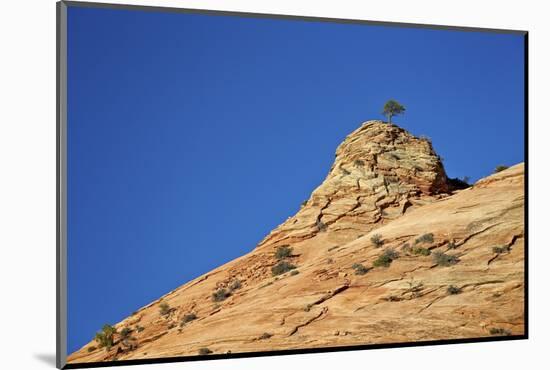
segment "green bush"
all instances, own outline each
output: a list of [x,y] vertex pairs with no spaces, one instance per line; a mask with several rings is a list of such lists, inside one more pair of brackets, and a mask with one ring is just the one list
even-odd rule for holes
[[319,231],[322,232],[326,231],[327,229],[327,228],[326,224],[321,221],[322,220],[317,220],[316,223],[316,225]]
[[88,347],[87,351],[90,352],[92,352],[96,350],[97,348],[95,346],[92,346]]
[[438,251],[433,254],[433,262],[440,266],[450,266],[455,264],[459,262],[459,261],[458,257],[452,255],[448,255],[442,252]]
[[271,268],[272,274],[274,276],[280,275],[289,271],[296,269],[296,266],[295,266],[290,263],[286,261],[281,261]]
[[499,254],[506,253],[510,252],[510,247],[506,245],[502,246],[496,246],[492,248],[493,253]]
[[453,241],[449,242],[447,246],[449,250],[450,249],[454,249],[458,248],[458,246],[455,242],[454,239]]
[[424,243],[433,243],[434,239],[433,238],[433,234],[431,233],[427,233],[422,235],[415,240],[415,244]]
[[130,328],[126,327],[120,331],[120,335],[122,339],[125,339],[129,337],[132,331]]
[[509,166],[502,165],[498,165],[498,167],[497,165],[494,171],[494,173],[497,173],[505,170],[509,168]]
[[180,326],[183,326],[189,322],[193,321],[193,320],[197,319],[197,317],[195,313],[192,313],[184,315],[180,323]]
[[365,164],[366,163],[362,160],[358,160],[360,159],[354,161],[354,165],[357,167],[363,167]]
[[166,316],[167,315],[171,312],[171,308],[170,307],[167,303],[164,302],[159,305],[159,311],[162,316]]
[[222,288],[220,289],[219,289],[212,294],[212,300],[215,302],[219,302],[223,301],[228,298],[231,294],[232,293],[223,288]]
[[207,355],[213,353],[209,348],[203,347],[198,350],[199,355]]
[[137,349],[138,346],[135,338],[131,337],[127,337],[129,338],[126,338],[121,341],[121,344],[129,350],[131,351]]
[[371,236],[370,240],[373,244],[374,246],[378,248],[382,246],[384,243],[383,239],[382,241],[382,236],[379,234],[375,234]]
[[394,295],[391,295],[383,299],[387,300],[385,301],[393,302],[402,301],[403,299]]
[[374,268],[375,267],[388,267],[391,263],[394,260],[398,258],[398,253],[392,249],[386,249],[383,254],[378,257],[373,263]]
[[369,268],[365,267],[363,264],[355,263],[351,267],[355,270],[355,274],[358,275],[362,275],[366,274],[369,270]]
[[268,339],[272,337],[272,335],[273,334],[269,333],[266,332],[262,334],[259,338],[261,340],[263,340]]
[[139,325],[138,324],[135,328],[136,332],[140,333],[141,332],[144,330],[145,330],[145,328]]
[[447,293],[451,295],[456,295],[462,292],[460,288],[453,285],[451,285],[447,287]]
[[95,341],[99,344],[99,348],[105,348],[109,351],[113,344],[113,337],[115,333],[116,335],[116,328],[110,325],[106,324],[105,324],[100,332],[96,333],[95,337]]
[[427,256],[431,254],[431,253],[430,249],[422,247],[415,247],[412,249],[412,253],[416,255],[418,255]]
[[241,281],[239,279],[235,279],[229,286],[229,289],[232,291],[239,289],[242,287]]
[[287,245],[283,245],[278,247],[275,253],[275,257],[277,260],[281,260],[283,259],[291,256],[292,252],[293,249]]
[[502,336],[509,336],[512,334],[509,330],[502,328],[492,328],[490,329],[490,333],[491,335]]
[[292,276],[299,274],[299,271],[297,270],[292,270],[290,273],[291,277]]

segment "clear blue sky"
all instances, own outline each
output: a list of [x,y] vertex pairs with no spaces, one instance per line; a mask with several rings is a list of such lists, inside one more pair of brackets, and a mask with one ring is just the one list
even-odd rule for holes
[[442,158],[449,176],[478,178],[488,175],[497,164],[513,164],[523,161],[523,36],[472,32],[413,29],[329,23],[68,7],[68,347],[71,352],[85,344],[104,323],[115,323],[144,305],[193,278],[249,251],[272,229],[295,212],[329,171],[337,145],[364,120],[379,119],[383,102],[392,97],[407,106],[407,113],[394,121],[417,135],[429,135]]

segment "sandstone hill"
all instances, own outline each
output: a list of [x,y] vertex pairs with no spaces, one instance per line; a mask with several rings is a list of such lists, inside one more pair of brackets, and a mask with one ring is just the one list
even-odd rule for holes
[[69,356],[69,363],[198,355],[210,352],[214,354],[311,348],[524,334],[524,165],[519,164],[481,180],[465,190],[454,190],[429,140],[414,137],[402,128],[379,121],[368,121],[348,136],[337,149],[335,161],[326,178],[297,213],[271,232],[251,252],[185,284],[139,310],[118,324],[113,346],[107,350],[93,341]]

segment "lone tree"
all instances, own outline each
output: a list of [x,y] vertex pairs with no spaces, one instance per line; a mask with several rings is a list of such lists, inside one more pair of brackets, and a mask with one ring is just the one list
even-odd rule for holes
[[388,120],[391,125],[392,122],[392,117],[396,115],[402,114],[404,113],[406,108],[398,102],[394,100],[390,99],[385,103],[382,114],[383,114],[388,117]]

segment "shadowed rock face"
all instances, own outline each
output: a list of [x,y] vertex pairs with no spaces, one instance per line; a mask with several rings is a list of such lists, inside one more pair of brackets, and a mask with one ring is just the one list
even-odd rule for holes
[[[442,164],[427,140],[414,137],[401,128],[378,121],[368,121],[347,137],[337,150],[335,161],[326,178],[300,210],[274,230],[249,253],[183,285],[140,310],[116,325],[119,332],[126,327],[132,330],[129,338],[123,339],[117,333],[112,349],[88,349],[96,345],[93,341],[68,357],[70,363],[196,355],[202,347],[215,353],[263,351],[302,348],[316,348],[365,344],[470,338],[524,333],[524,166],[520,164],[481,180],[466,190],[451,193]],[[286,245],[292,248],[291,253],[282,259],[298,268],[273,277],[271,267],[278,263],[275,253],[277,248]],[[170,308],[163,316],[160,312],[160,303],[167,303]],[[218,294],[218,302],[211,296],[220,289],[226,289],[226,294]],[[371,241],[374,234],[380,235],[382,246]]]

